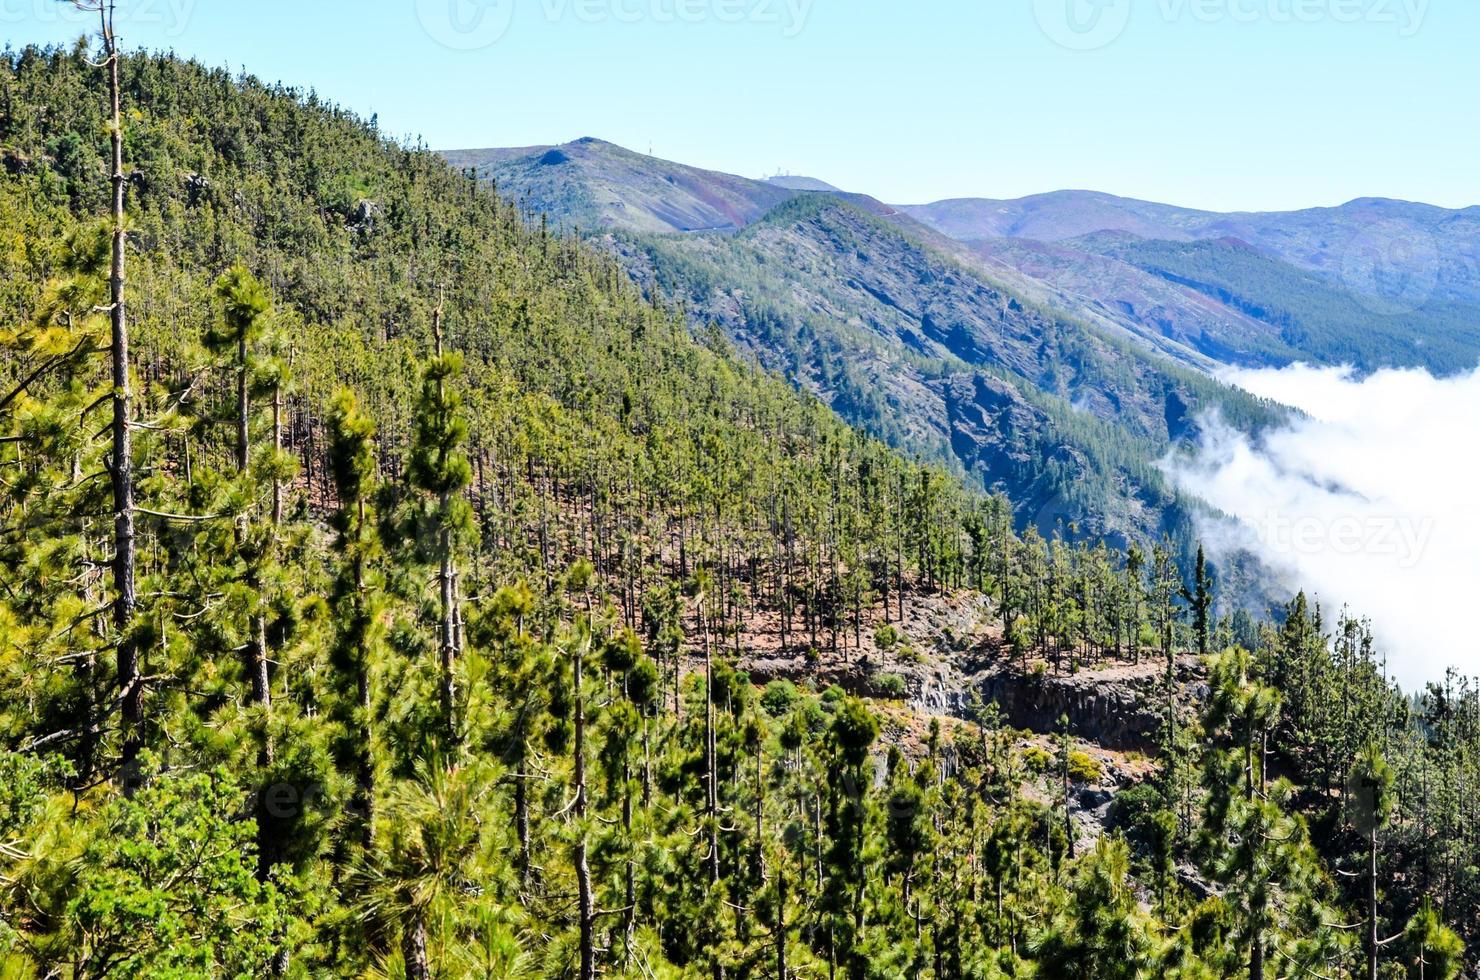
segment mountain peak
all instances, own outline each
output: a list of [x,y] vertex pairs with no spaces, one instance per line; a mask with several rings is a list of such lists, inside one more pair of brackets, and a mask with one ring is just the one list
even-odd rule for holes
[[841,193],[841,189],[829,183],[815,178],[798,175],[783,175],[779,174],[764,179],[766,183],[793,190],[835,193]]
[[500,189],[519,199],[526,208],[577,227],[660,233],[737,230],[754,222],[772,208],[799,192],[784,186],[671,162],[587,135],[565,144],[517,150],[477,150],[447,151],[442,155],[459,167],[472,167],[480,176],[496,180]]

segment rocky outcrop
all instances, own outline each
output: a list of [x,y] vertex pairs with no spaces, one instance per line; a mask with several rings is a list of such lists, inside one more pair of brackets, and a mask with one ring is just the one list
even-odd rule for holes
[[382,208],[377,202],[369,199],[361,199],[356,204],[350,216],[349,223],[352,230],[358,233],[367,235],[373,232],[382,213]]
[[[1026,666],[1004,648],[1001,624],[990,598],[964,590],[947,594],[910,595],[903,618],[884,624],[879,609],[868,615],[861,648],[813,651],[781,647],[772,622],[749,623],[737,664],[759,685],[780,678],[820,688],[835,684],[852,694],[887,700],[899,700],[899,692],[889,688],[902,680],[907,708],[920,717],[941,716],[972,720],[977,706],[995,702],[1011,727],[1046,735],[1059,733],[1061,718],[1067,718],[1069,734],[1112,752],[1154,752],[1164,720],[1166,663],[1154,652],[1144,652],[1139,663],[1107,662],[1057,674],[1043,659],[1031,658]],[[1197,657],[1185,654],[1175,662],[1174,697],[1181,719],[1189,719],[1207,695],[1205,669]],[[880,646],[875,631],[886,624],[896,639]]]
[[[996,701],[1010,725],[1038,732],[1057,732],[1061,718],[1067,717],[1071,734],[1111,749],[1147,751],[1154,749],[1163,720],[1162,706],[1165,702],[1165,667],[1152,660],[1136,665],[1115,666],[1064,675],[1025,672],[1015,667],[998,667],[975,678],[976,689],[984,702]],[[1195,658],[1183,657],[1176,663],[1175,700],[1183,712],[1206,696],[1202,667]]]
[[192,208],[197,207],[211,198],[214,190],[212,182],[204,176],[195,172],[190,172],[183,177],[183,184],[186,196],[187,206]]
[[10,147],[0,147],[0,169],[10,176],[18,176],[32,172],[35,168],[35,163],[30,157],[20,151]]

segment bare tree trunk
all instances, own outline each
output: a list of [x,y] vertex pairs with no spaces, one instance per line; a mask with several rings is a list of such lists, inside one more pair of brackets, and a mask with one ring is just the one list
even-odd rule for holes
[[237,396],[237,413],[236,417],[237,429],[236,462],[238,471],[245,472],[249,461],[249,428],[248,353],[246,331],[242,330],[238,345]]
[[1245,745],[1245,777],[1246,799],[1252,801],[1254,797],[1253,784],[1255,772],[1254,753],[1253,749],[1254,741],[1251,734]]
[[453,631],[453,649],[455,658],[460,657],[465,646],[464,639],[464,621],[461,611],[461,573],[454,565],[452,587],[453,613],[452,621]]
[[[362,824],[362,841],[368,848],[373,842],[374,782],[374,762],[372,754],[372,699],[369,651],[362,648],[358,652],[357,686],[358,702],[361,713],[360,728],[360,745],[358,749],[357,782]],[[357,547],[354,568],[357,611],[357,618],[363,621],[366,590],[363,553]],[[363,496],[357,503],[357,537],[363,537],[367,514]]]
[[[264,711],[271,711],[271,695],[268,662],[266,654],[266,617],[257,612],[253,617],[251,638],[247,646],[247,661],[253,701],[263,707]],[[269,739],[264,734],[264,743],[263,754],[265,758],[265,764],[271,762],[273,754]],[[254,574],[249,582],[250,588],[256,589],[261,585]]]
[[[246,577],[246,584],[257,596],[258,611],[253,612],[249,626],[250,634],[245,650],[245,664],[251,689],[252,701],[263,708],[264,714],[271,713],[271,693],[266,638],[266,620],[261,608],[261,575],[255,570],[250,570]],[[238,345],[237,396],[237,430],[236,463],[239,476],[246,478],[249,459],[249,408],[248,373],[246,332],[243,331]],[[265,766],[272,762],[273,754],[270,735],[264,728],[259,755],[260,764]],[[238,545],[242,529],[238,525]]]
[[[440,669],[440,698],[444,724],[449,746],[457,744],[458,738],[455,710],[454,666],[458,643],[458,616],[455,600],[455,575],[452,534],[445,526],[439,530],[439,548],[441,559],[439,578],[441,620],[439,649]],[[440,358],[443,352],[443,343],[441,322],[443,311],[440,297],[433,314],[433,331],[436,356]],[[439,502],[444,522],[450,510],[450,497],[444,493]],[[439,403],[444,399],[444,382],[439,378],[437,383]]]
[[274,385],[272,409],[272,433],[274,456],[274,474],[272,484],[272,506],[271,517],[273,525],[279,525],[282,519],[283,503],[283,492],[282,483],[277,474],[275,460],[282,447],[282,425],[281,418],[282,402],[280,385]]
[[764,880],[765,876],[764,833],[764,763],[763,759],[764,743],[763,739],[758,741],[756,748],[756,766],[755,770],[756,792],[755,817],[755,858],[756,872],[759,879]]
[[578,840],[576,851],[576,865],[579,889],[580,963],[579,980],[595,980],[595,942],[594,938],[595,910],[585,836],[583,831]]
[[124,290],[126,238],[124,197],[126,184],[123,169],[120,57],[113,28],[114,4],[109,0],[99,5],[110,101],[111,194],[112,246],[109,282],[111,345],[111,379],[113,387],[112,447],[109,467],[113,497],[115,552],[113,562],[114,597],[113,610],[114,627],[118,635],[117,666],[123,731],[122,766],[125,793],[132,793],[128,774],[142,746],[143,703],[138,651],[130,630],[137,605],[135,586],[136,553],[135,514],[132,468],[130,353]]
[[428,960],[426,924],[423,911],[419,908],[412,911],[412,921],[408,924],[402,940],[402,950],[407,980],[429,980],[432,976]]
[[787,930],[786,919],[787,883],[784,861],[778,865],[776,930],[775,937],[777,974],[779,980],[787,980],[788,974],[786,948]]
[[[445,730],[449,745],[455,744],[457,739],[457,725],[455,715],[454,663],[455,659],[455,612],[453,598],[453,580],[452,545],[450,533],[444,528],[440,533],[441,568],[439,574],[441,621],[439,649],[440,669],[440,698]],[[444,497],[443,515],[447,510],[447,502]]]
[[651,795],[652,773],[649,728],[649,721],[645,716],[641,724],[642,728],[643,764],[643,776],[641,794],[641,804],[645,811],[651,805]]
[[623,929],[625,945],[629,956],[636,923],[636,898],[635,861],[632,835],[633,827],[633,799],[628,746],[623,746],[623,790],[622,817],[626,855],[624,874],[625,893],[625,909],[623,913]]
[[374,786],[374,768],[371,745],[372,733],[370,717],[371,711],[371,696],[368,665],[362,663],[358,679],[358,700],[362,715],[360,736],[361,740],[356,777],[356,789],[359,799],[360,817],[363,827],[362,838],[367,847],[373,842]]
[[521,886],[527,888],[530,884],[532,876],[532,859],[527,780],[528,776],[524,769],[526,760],[521,757],[520,772],[516,773],[514,787],[515,821],[519,844],[519,869]]
[[1377,900],[1378,848],[1376,818],[1369,832],[1369,859],[1367,945],[1367,970],[1368,980],[1378,980],[1378,904]]
[[578,881],[578,911],[580,938],[580,961],[579,980],[595,980],[595,951],[594,930],[596,915],[586,836],[585,730],[586,724],[583,691],[583,663],[585,651],[583,646],[577,645],[573,666],[574,704],[574,773],[575,795],[573,811],[578,824],[576,835],[575,862]]
[[824,880],[823,873],[823,850],[822,817],[821,809],[822,803],[822,796],[820,790],[814,796],[814,844],[815,878],[820,888]]
[[704,647],[705,665],[705,697],[706,703],[705,746],[706,813],[708,832],[708,867],[711,884],[718,884],[720,877],[720,870],[718,836],[718,801],[715,729],[716,725],[713,686],[712,654],[707,619],[705,615],[705,601],[701,596],[699,609],[700,625]]
[[903,586],[904,552],[904,479],[902,475],[897,502],[897,520],[896,577],[895,588],[897,607],[897,620],[902,623],[904,619],[904,590]]

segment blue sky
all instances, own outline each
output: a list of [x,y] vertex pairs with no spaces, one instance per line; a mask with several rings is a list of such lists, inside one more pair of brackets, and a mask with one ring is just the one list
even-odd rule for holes
[[[125,45],[162,48],[316,90],[364,114],[378,113],[384,131],[423,138],[436,148],[542,144],[593,135],[668,158],[752,176],[785,171],[815,176],[898,204],[961,196],[1009,197],[1072,186],[1214,209],[1279,209],[1335,204],[1359,196],[1394,196],[1455,207],[1480,204],[1480,5],[1473,0],[362,0],[357,3],[297,0],[118,0]],[[55,0],[0,0],[0,37],[13,44],[72,40],[86,25]]]

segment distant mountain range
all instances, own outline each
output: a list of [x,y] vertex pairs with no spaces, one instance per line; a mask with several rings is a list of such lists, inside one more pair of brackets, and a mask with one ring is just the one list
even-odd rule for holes
[[[1475,367],[1480,344],[1480,207],[1457,210],[1377,198],[1359,199],[1338,207],[1286,212],[1220,214],[1075,190],[1006,201],[966,198],[900,209],[948,236],[976,245],[984,254],[1020,268],[1033,268],[1048,281],[1090,304],[1118,308],[1127,318],[1161,330],[1221,361],[1242,364],[1287,363],[1294,360],[1352,364],[1365,371],[1392,366],[1423,366],[1443,375]],[[1138,271],[1220,305],[1222,325],[1192,332],[1189,321],[1158,305],[1167,295],[1149,285]],[[1002,245],[1007,242],[1055,243],[1058,275],[1043,276],[1044,251],[1035,244],[1025,249]],[[1111,267],[1091,260],[1095,254],[1118,260]]]
[[1156,461],[1195,437],[1207,412],[1254,434],[1285,413],[1214,379],[1221,365],[1352,364],[1365,371],[1387,366],[1422,366],[1443,374],[1474,367],[1480,356],[1480,276],[1466,257],[1480,254],[1480,208],[1457,212],[1378,199],[1289,214],[1214,214],[1075,190],[1013,201],[961,200],[897,207],[803,176],[754,180],[665,161],[590,138],[558,146],[447,152],[448,161],[496,185],[527,208],[603,244],[649,292],[683,305],[698,326],[714,324],[761,362],[817,394],[845,418],[899,445],[947,462],[1018,503],[1020,522],[1051,531],[1146,539],[1166,534],[1190,544],[1195,503],[1181,499],[1163,480]]
[[1062,191],[1014,200],[958,199],[900,209],[948,236],[966,241],[994,238],[1023,238],[1046,242],[1061,242],[1101,232],[1122,232],[1138,238],[1177,241],[1224,239],[1243,242],[1269,256],[1344,283],[1347,288],[1382,293],[1394,284],[1364,275],[1375,266],[1434,280],[1434,299],[1480,301],[1480,206],[1456,211],[1423,204],[1376,198],[1358,199],[1338,207],[1285,212],[1215,213],[1085,191]]

